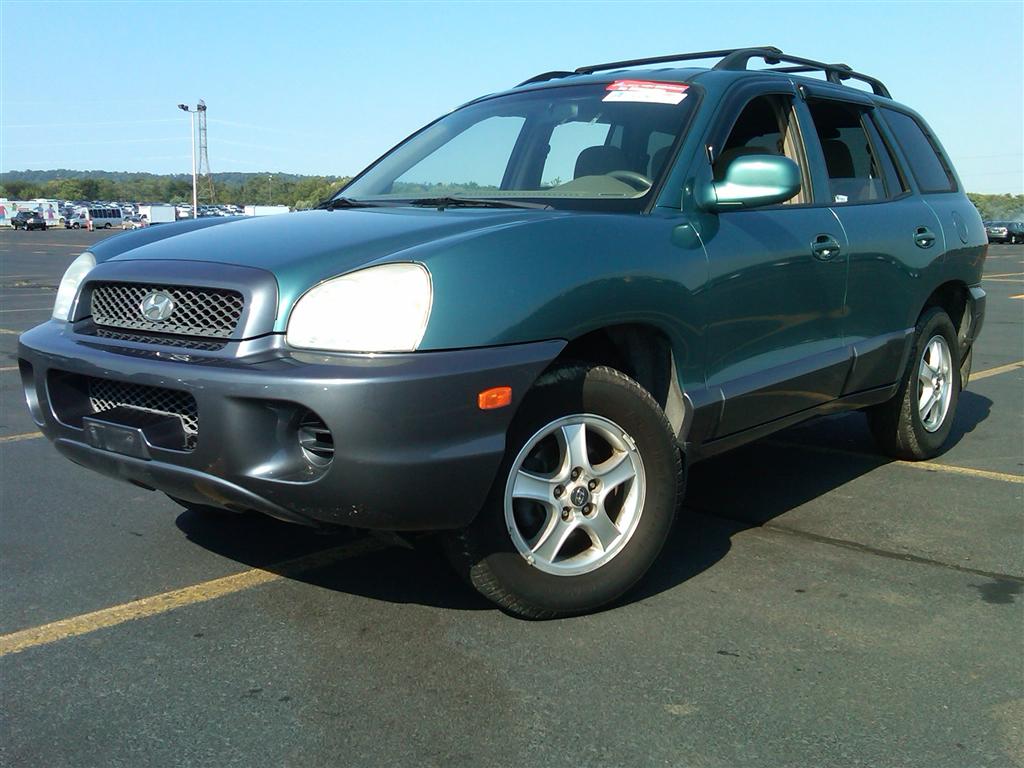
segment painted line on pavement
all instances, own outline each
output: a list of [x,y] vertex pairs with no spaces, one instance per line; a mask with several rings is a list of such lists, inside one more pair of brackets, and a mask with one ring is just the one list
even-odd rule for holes
[[1018,272],[1014,273],[1003,273],[983,276],[983,279],[1003,278],[1012,277],[1024,277],[1024,272]]
[[783,448],[789,448],[870,459],[881,462],[879,467],[892,465],[920,470],[961,475],[1016,484],[1024,484],[1024,475],[1019,475],[927,461],[886,460],[884,456],[829,446],[822,446],[791,441],[775,440],[767,439],[762,444]]
[[53,307],[47,306],[36,308],[8,309],[0,310],[0,313],[29,312],[34,312],[51,311]]
[[18,366],[2,366],[4,367],[0,367],[0,373],[18,370]]
[[21,332],[2,328],[0,328],[0,335],[20,335]]
[[391,546],[373,538],[366,538],[352,543],[274,564],[262,569],[257,568],[80,615],[0,636],[0,657],[137,620],[162,614],[180,608],[206,602],[266,584],[279,581],[351,558],[385,549]]
[[0,444],[17,442],[41,438],[44,435],[40,432],[36,431],[37,432],[24,433],[5,436],[0,436]]
[[1000,366],[970,374],[969,381],[971,382],[978,380],[1024,368],[1024,360]]

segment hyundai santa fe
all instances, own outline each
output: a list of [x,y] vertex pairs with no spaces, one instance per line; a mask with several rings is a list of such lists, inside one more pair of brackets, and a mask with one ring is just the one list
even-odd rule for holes
[[[73,261],[60,284],[51,320],[21,336],[18,362],[31,415],[61,453],[82,466],[165,494],[192,508],[258,512],[310,526],[441,532],[450,559],[475,588],[512,614],[541,619],[593,610],[622,596],[654,563],[680,507],[687,469],[698,461],[814,416],[863,409],[882,451],[908,461],[936,456],[948,439],[984,316],[985,229],[936,137],[920,115],[893,100],[882,81],[845,66],[792,56],[771,47],[663,56],[545,73],[507,91],[474,100],[431,123],[380,158],[316,210],[266,218],[206,218],[128,232],[99,242]],[[709,69],[685,63],[714,59]]]

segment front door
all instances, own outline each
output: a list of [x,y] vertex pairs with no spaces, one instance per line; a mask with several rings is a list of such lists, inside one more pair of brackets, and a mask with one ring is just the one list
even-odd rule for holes
[[773,92],[757,94],[737,106],[736,118],[722,140],[709,136],[713,175],[720,180],[729,162],[742,155],[767,154],[785,155],[802,166],[804,182],[800,194],[784,204],[760,209],[731,211],[704,217],[700,229],[709,260],[709,279],[703,294],[707,323],[706,378],[709,389],[720,389],[724,402],[715,437],[720,438],[827,402],[839,395],[851,361],[841,332],[847,264],[847,241],[838,220],[827,206],[815,206],[805,152],[794,108],[794,94]]

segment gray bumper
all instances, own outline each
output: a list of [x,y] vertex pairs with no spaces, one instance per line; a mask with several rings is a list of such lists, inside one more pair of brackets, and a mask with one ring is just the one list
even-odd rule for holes
[[[322,355],[276,352],[231,359],[109,346],[72,334],[63,323],[49,322],[22,335],[18,350],[23,384],[34,420],[65,456],[90,469],[189,501],[231,509],[249,509],[306,524],[330,523],[366,528],[413,530],[453,528],[469,523],[483,503],[503,455],[507,427],[527,389],[565,345],[559,341],[457,351],[390,355]],[[68,374],[188,392],[194,397],[198,412],[199,435],[193,450],[171,450],[147,444],[141,452],[117,452],[98,447],[80,423],[67,417],[67,392],[55,396],[55,383]],[[295,425],[307,408],[320,416],[333,435],[335,456],[326,466],[312,466],[299,446]],[[484,412],[477,407],[477,393],[493,386],[512,386],[512,406]],[[69,408],[88,409],[86,396]]]

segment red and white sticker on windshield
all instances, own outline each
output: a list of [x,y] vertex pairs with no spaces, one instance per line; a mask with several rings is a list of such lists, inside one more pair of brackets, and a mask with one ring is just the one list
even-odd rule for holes
[[606,87],[608,92],[602,101],[607,102],[631,102],[654,103],[676,105],[686,98],[686,91],[689,87],[685,84],[635,80],[617,80]]

